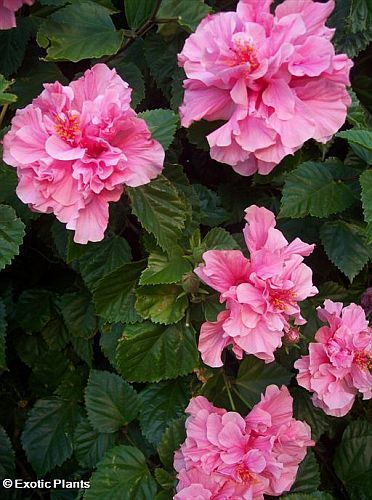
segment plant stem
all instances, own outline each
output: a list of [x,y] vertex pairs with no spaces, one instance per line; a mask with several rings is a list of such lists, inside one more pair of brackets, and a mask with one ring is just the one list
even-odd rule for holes
[[123,52],[138,38],[143,36],[157,23],[156,16],[161,4],[161,0],[157,0],[154,7],[153,11],[151,14],[149,19],[137,30],[133,34],[122,46],[117,53],[113,54],[103,61],[106,63],[106,64]]
[[223,375],[224,383],[228,396],[231,407],[233,411],[236,411],[236,409],[232,396],[230,389],[230,383],[226,376],[225,372],[223,372]]
[[253,406],[247,402],[247,401],[233,385],[232,388],[232,389],[234,392],[246,406],[250,409]]
[[1,128],[3,120],[8,108],[9,104],[4,104],[0,114],[0,128]]

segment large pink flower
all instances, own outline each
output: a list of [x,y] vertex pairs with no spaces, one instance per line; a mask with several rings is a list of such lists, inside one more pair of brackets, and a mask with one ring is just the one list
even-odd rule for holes
[[138,118],[134,110],[130,107],[131,89],[114,71],[103,64],[97,64],[80,78],[63,87],[59,82],[44,85],[44,91],[25,108],[17,111],[10,130],[4,138],[4,161],[17,168],[19,181],[17,192],[20,199],[35,211],[53,214],[70,229],[75,230],[74,240],[78,243],[101,240],[108,223],[108,202],[120,200],[124,185],[135,187],[148,183],[160,173],[163,167],[164,151],[161,145],[153,139],[144,120]]
[[184,81],[185,94],[180,113],[183,126],[188,127],[192,122],[204,119],[209,121],[222,120],[227,122],[208,136],[212,159],[231,165],[240,175],[250,175],[257,171],[261,174],[268,174],[286,155],[295,153],[309,138],[325,143],[341,127],[345,120],[350,99],[345,87],[349,82],[349,72],[352,62],[345,54],[336,55],[331,40],[334,30],[325,27],[325,22],[334,7],[334,0],[322,3],[305,0],[286,0],[277,7],[274,15],[270,13],[271,0],[240,0],[236,12],[224,12],[206,17],[199,25],[195,33],[188,38],[179,57],[179,63],[184,69],[188,78]]
[[354,402],[357,393],[361,392],[366,400],[372,398],[372,330],[368,325],[363,309],[359,306],[352,304],[344,308],[342,303],[335,303],[330,300],[325,300],[323,309],[318,307],[318,315],[321,320],[330,324],[320,328],[315,335],[316,342],[309,344],[309,354],[296,361],[295,366],[299,371],[297,378],[298,383],[313,393],[312,399],[315,406],[322,408],[329,415],[341,417],[348,413]]
[[17,27],[16,24],[15,12],[22,7],[23,4],[32,5],[34,2],[34,0],[0,0],[0,30],[5,30]]
[[290,319],[297,326],[306,322],[300,313],[299,302],[317,293],[317,289],[312,285],[312,270],[303,263],[303,257],[308,255],[313,251],[314,245],[308,245],[297,238],[289,244],[280,231],[275,228],[276,223],[274,214],[265,208],[253,205],[247,209],[245,219],[247,223],[243,232],[250,256],[249,260],[239,251],[210,250],[203,254],[204,263],[194,270],[201,280],[220,293],[220,301],[226,304],[226,310],[219,314],[216,322],[207,322],[202,325],[199,340],[199,350],[205,363],[213,367],[222,366],[221,353],[226,346],[231,345],[237,357],[241,358],[243,353],[252,354],[268,362],[274,361],[273,352],[281,346],[283,334],[291,328]]
[[190,415],[186,422],[186,439],[175,455],[174,466],[178,473],[177,500],[186,500],[193,498],[220,500],[237,499],[263,499],[264,494],[278,496],[290,489],[295,480],[299,464],[306,455],[307,447],[314,444],[310,437],[311,432],[308,424],[293,419],[292,399],[286,387],[279,388],[273,385],[267,388],[260,401],[244,419],[237,413],[214,407],[207,399],[201,396],[192,399],[186,411]]

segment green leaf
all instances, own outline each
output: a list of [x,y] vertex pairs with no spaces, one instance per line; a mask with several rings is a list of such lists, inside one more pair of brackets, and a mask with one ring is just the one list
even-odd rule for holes
[[145,85],[143,76],[141,71],[138,66],[131,62],[127,62],[120,60],[120,61],[110,64],[110,67],[114,67],[121,78],[126,82],[127,82],[132,89],[131,100],[131,107],[136,108],[141,102],[145,96]]
[[348,91],[350,96],[352,99],[352,103],[348,110],[347,119],[351,125],[357,128],[362,128],[362,129],[367,127],[366,116],[365,111],[363,107],[360,103],[354,91],[350,88]]
[[179,296],[183,291],[178,285],[166,284],[164,285],[151,285],[139,287],[136,291],[137,300],[136,301],[136,311],[145,319],[150,319],[153,323],[169,324],[176,323],[184,317],[186,309],[188,305],[188,300],[186,295]]
[[202,120],[194,123],[187,129],[187,136],[190,143],[194,145],[198,148],[205,151],[209,151],[210,147],[207,138],[207,136],[223,125],[224,122],[221,120],[211,122],[206,120]]
[[62,399],[72,402],[77,403],[81,403],[84,398],[84,392],[87,381],[88,375],[88,371],[85,366],[80,366],[76,367],[71,364],[63,375],[60,383],[54,393],[54,395],[58,396]]
[[11,199],[14,194],[17,184],[17,178],[16,169],[13,168],[0,161],[0,203],[7,202]]
[[178,113],[178,110],[182,103],[184,95],[183,82],[186,79],[184,69],[179,67],[175,69],[172,77],[171,88],[171,96],[170,103],[171,107],[174,111]]
[[330,494],[326,492],[322,491],[312,491],[314,492],[304,493],[296,493],[283,496],[279,497],[282,499],[293,500],[333,500],[334,497]]
[[24,229],[25,227],[22,221],[16,217],[15,211],[10,206],[0,205],[0,270],[10,263],[15,255],[18,255],[19,247],[22,243],[24,234]]
[[191,265],[183,256],[183,252],[181,248],[175,245],[169,255],[158,249],[151,252],[148,258],[148,266],[141,275],[139,283],[143,285],[170,284],[180,281],[183,275],[191,270]]
[[70,340],[75,353],[90,367],[92,366],[93,356],[93,339],[88,339],[80,337],[72,337]]
[[113,368],[116,368],[116,359],[115,359],[117,344],[122,335],[123,328],[121,324],[113,324],[107,332],[106,328],[101,332],[100,339],[100,346],[104,354],[111,364]]
[[370,29],[372,24],[372,7],[371,3],[367,0],[353,0],[351,6],[350,16],[351,22],[351,28],[354,33]]
[[366,243],[364,231],[359,226],[339,220],[340,221],[331,221],[324,224],[320,230],[321,241],[328,256],[335,266],[352,281],[357,274],[359,273],[369,260],[369,249]]
[[34,367],[41,357],[45,355],[48,351],[48,346],[40,335],[32,335],[22,334],[17,336],[15,340],[15,344],[17,353],[20,358],[26,365],[30,367]]
[[145,37],[144,48],[145,58],[151,74],[154,78],[158,87],[163,91],[165,97],[170,98],[171,96],[171,86],[174,74],[177,67],[177,55],[181,48],[183,41],[179,41],[176,37],[172,40],[166,40],[158,34],[152,32]]
[[13,449],[12,444],[4,428],[0,424],[0,476],[3,480],[3,478],[14,477],[15,465],[15,454]]
[[12,84],[12,82],[5,79],[3,75],[0,74],[0,105],[3,105],[12,103],[16,101],[17,100],[17,96],[13,94],[4,91],[7,90]]
[[52,350],[59,350],[63,349],[70,339],[70,336],[62,317],[58,314],[50,319],[42,329],[41,331],[43,338],[48,345]]
[[166,151],[168,149],[174,138],[178,123],[178,117],[172,110],[166,109],[155,109],[145,111],[138,114],[138,117],[145,120],[151,133],[153,139],[157,140],[163,147]]
[[334,467],[338,477],[341,479],[346,488],[351,500],[367,500],[371,498],[372,480],[372,424],[365,421],[359,420],[350,423],[344,432],[341,443],[337,448],[334,460]]
[[70,263],[77,259],[84,256],[86,252],[88,252],[90,245],[94,246],[95,244],[94,243],[82,244],[74,243],[72,234],[69,232],[67,236],[66,252],[66,256],[65,259],[67,263]]
[[159,456],[164,466],[169,469],[173,470],[174,453],[180,446],[184,441],[186,437],[186,431],[185,427],[186,415],[178,419],[171,422],[169,426],[165,431],[159,444],[158,449]]
[[132,203],[132,210],[144,228],[149,232],[154,235],[158,243],[166,252],[170,252],[175,243],[180,237],[184,228],[186,217],[185,212],[186,208],[179,195],[175,187],[164,176],[160,176],[149,184],[135,188],[128,188],[127,190]]
[[336,134],[336,136],[346,139],[349,143],[354,152],[368,164],[372,164],[372,131],[368,130],[356,129],[350,129],[352,130],[343,131]]
[[106,320],[112,322],[137,322],[138,316],[134,308],[135,299],[134,290],[142,271],[145,266],[143,261],[139,261],[123,265],[100,280],[98,282],[93,293],[93,299],[96,309],[97,314],[101,316]]
[[123,238],[116,236],[103,240],[102,242],[89,244],[89,248],[79,260],[79,268],[83,279],[89,289],[92,290],[96,287],[100,279],[127,263],[131,261],[132,256],[130,247],[127,241]]
[[372,243],[372,169],[364,171],[360,177],[360,182],[362,189],[361,197],[363,206],[364,220],[368,223],[368,227],[367,234],[369,235],[367,243]]
[[78,407],[74,404],[58,398],[52,398],[38,400],[28,415],[23,433],[21,437],[22,446],[26,453],[28,459],[38,476],[42,476],[71,457],[73,451],[72,442],[72,433],[76,423],[80,415]]
[[[330,163],[325,163],[305,162],[287,175],[283,192],[281,203],[280,217],[300,218],[309,215],[322,218],[344,210],[357,200],[349,186],[337,179],[337,170],[338,164]],[[334,166],[336,171],[332,171],[332,166]]]
[[202,242],[203,247],[206,250],[214,249],[225,250],[236,250],[240,248],[237,242],[231,235],[229,232],[222,228],[217,227],[210,230],[205,237]]
[[236,382],[236,386],[239,392],[251,407],[260,400],[261,395],[265,390],[268,385],[273,384],[280,386],[283,384],[288,385],[292,377],[292,374],[276,362],[265,364],[264,361],[258,359],[253,356],[246,357],[240,365]]
[[68,330],[72,336],[78,337],[89,338],[94,335],[97,327],[97,321],[89,292],[83,290],[66,294],[65,294],[59,299],[58,304],[61,310],[63,318]]
[[362,21],[360,23],[358,3],[364,2],[364,0],[343,0],[335,3],[335,9],[327,23],[330,27],[335,27],[336,29],[335,37],[333,39],[333,43],[335,46],[338,53],[346,52],[349,57],[353,58],[360,52],[366,48],[368,44],[372,39],[372,30],[369,22],[369,29],[363,29],[368,18],[364,12]]
[[144,24],[150,17],[154,12],[156,5],[156,0],[125,0],[124,4],[125,8],[125,13],[128,24],[133,30],[136,30]]
[[171,474],[164,469],[162,468],[156,468],[154,472],[154,473],[156,480],[161,487],[167,490],[171,490],[174,488],[175,484],[175,478],[174,474]]
[[200,184],[194,184],[193,188],[196,192],[199,198],[200,202],[200,223],[204,225],[211,226],[216,226],[226,221],[229,217],[228,213],[221,205],[221,201],[219,197],[215,192]]
[[179,25],[189,32],[195,31],[196,28],[200,22],[207,14],[211,12],[211,8],[202,1],[200,0],[162,0],[160,10],[159,8],[158,17],[162,19],[172,18],[176,18]]
[[69,360],[63,352],[48,350],[33,360],[32,372],[30,378],[30,385],[35,394],[41,397],[48,396],[54,392],[60,383],[62,378],[69,368]]
[[94,429],[100,432],[114,432],[134,420],[138,414],[141,402],[136,392],[130,385],[117,375],[106,371],[91,370],[85,396],[85,402],[89,420]]
[[192,235],[195,230],[199,227],[200,221],[200,204],[199,199],[184,171],[182,166],[173,163],[166,165],[163,174],[176,188],[185,208],[185,214],[186,218],[185,223],[185,229],[183,235],[184,240],[188,237]]
[[83,418],[76,427],[74,434],[74,454],[80,465],[87,468],[94,468],[108,450],[114,446],[115,440],[115,434],[99,432],[92,428],[87,418]]
[[327,431],[330,426],[330,419],[323,411],[313,405],[309,393],[302,388],[296,387],[291,391],[293,396],[294,401],[293,406],[295,418],[302,421],[306,421],[311,428],[312,439],[316,441],[320,438],[321,435]]
[[116,30],[110,16],[110,10],[94,2],[79,1],[64,7],[52,14],[41,26],[38,33],[37,40],[40,46],[47,49],[47,55],[45,59],[49,61],[59,61],[66,60],[77,62],[83,59],[94,58],[115,54],[120,48],[123,38],[122,32]]
[[4,304],[2,300],[0,300],[0,370],[6,369],[6,332],[7,328],[6,313],[6,309]]
[[182,416],[190,398],[190,393],[187,382],[181,379],[165,381],[158,384],[153,384],[149,386],[140,393],[142,404],[139,419],[143,435],[147,438],[151,444],[158,445],[166,429],[172,421]]
[[24,290],[21,294],[16,305],[16,317],[18,324],[22,327],[24,331],[28,333],[41,331],[51,318],[52,312],[52,293],[44,289],[32,289],[30,290]]
[[101,462],[97,465],[97,470],[92,474],[90,488],[85,491],[85,500],[111,500],[115,499],[126,500],[148,500],[154,497],[157,489],[156,484],[148,469],[145,458],[141,451],[137,448],[130,446],[121,445],[113,448],[107,452]]
[[167,490],[160,490],[156,495],[154,499],[155,500],[172,500],[174,496],[174,492]]
[[0,33],[0,51],[1,55],[0,62],[0,73],[7,77],[16,72],[21,65],[23,60],[28,42],[34,31],[34,27],[31,18],[23,18],[17,15],[17,29],[1,30]]
[[320,485],[320,471],[318,463],[316,459],[313,451],[309,449],[304,459],[300,464],[296,477],[296,481],[292,486],[290,492],[311,492],[317,489]]
[[182,323],[170,326],[156,325],[148,322],[130,325],[125,328],[123,336],[118,345],[117,352],[117,362],[119,370],[126,380],[141,382],[157,382],[161,380],[175,378],[192,372],[198,366],[198,354],[194,331]]

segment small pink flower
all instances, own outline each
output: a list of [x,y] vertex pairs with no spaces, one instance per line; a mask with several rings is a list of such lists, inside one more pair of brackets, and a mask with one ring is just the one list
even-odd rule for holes
[[77,80],[64,87],[58,82],[44,85],[44,91],[25,108],[17,111],[10,130],[4,138],[4,161],[17,168],[19,182],[16,195],[34,211],[54,214],[58,220],[66,224],[67,228],[75,231],[74,242],[102,241],[108,222],[109,201],[118,201],[125,185],[135,187],[148,183],[160,173],[163,167],[164,151],[161,145],[153,139],[144,120],[138,118],[134,110],[130,107],[131,89],[114,71],[103,64],[97,64]]
[[279,388],[273,385],[267,388],[260,401],[244,419],[237,413],[214,407],[204,397],[200,396],[192,399],[186,411],[190,415],[186,422],[186,439],[175,455],[174,466],[178,473],[177,500],[186,500],[193,498],[220,500],[235,499],[263,499],[264,494],[277,496],[290,489],[295,480],[299,464],[305,456],[308,448],[314,444],[310,437],[310,429],[308,425],[293,418],[292,399],[286,387]]
[[241,175],[251,175],[257,171],[261,174],[268,174],[286,155],[293,154],[310,138],[325,143],[340,128],[346,119],[347,109],[351,102],[345,87],[349,84],[349,71],[353,62],[344,54],[336,55],[331,40],[335,31],[325,26],[325,22],[334,8],[334,0],[323,3],[306,0],[299,1],[287,0],[276,7],[274,15],[270,13],[271,0],[240,0],[236,12],[223,12],[207,16],[187,40],[179,57],[179,65],[184,68],[187,78],[184,83],[185,95],[180,111],[182,126],[189,127],[192,122],[204,119],[209,121],[224,120],[224,124],[208,136],[211,157],[217,161],[229,164]]
[[372,398],[372,329],[368,327],[368,322],[361,307],[354,304],[344,307],[342,303],[335,303],[326,299],[323,309],[318,307],[318,315],[321,320],[330,324],[320,328],[315,335],[315,342],[309,344],[309,354],[296,361],[295,366],[299,371],[297,378],[298,383],[313,393],[312,399],[315,406],[322,408],[329,415],[341,417],[347,414],[353,405],[357,392],[362,393],[365,400]]
[[268,362],[274,361],[274,351],[281,346],[283,334],[291,328],[290,319],[297,326],[306,322],[300,313],[299,302],[317,293],[317,289],[312,285],[312,270],[303,263],[303,257],[308,255],[313,251],[314,245],[309,245],[296,238],[290,245],[280,231],[274,227],[276,223],[274,214],[265,208],[253,205],[246,210],[246,225],[243,232],[250,255],[248,260],[240,251],[216,250],[208,251],[203,254],[204,263],[200,264],[194,271],[202,281],[220,293],[220,301],[226,304],[226,310],[219,314],[216,322],[207,322],[202,325],[199,340],[199,350],[205,363],[213,367],[222,366],[221,353],[225,347],[231,345],[236,356],[241,359],[244,351]]
[[7,30],[16,27],[16,23],[15,12],[21,8],[23,4],[32,5],[34,2],[34,0],[0,0],[0,30]]

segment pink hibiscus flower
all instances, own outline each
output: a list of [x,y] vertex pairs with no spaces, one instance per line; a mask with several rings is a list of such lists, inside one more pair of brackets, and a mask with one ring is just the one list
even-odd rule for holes
[[17,27],[16,24],[15,12],[21,8],[23,4],[32,5],[34,2],[34,0],[0,0],[0,30],[5,30]]
[[275,228],[276,223],[274,214],[265,208],[254,205],[246,209],[246,225],[243,232],[250,255],[249,260],[239,251],[210,250],[203,254],[204,263],[200,264],[194,271],[202,281],[220,293],[220,301],[226,304],[226,310],[219,313],[216,322],[207,322],[202,325],[199,340],[199,350],[205,363],[213,367],[222,366],[221,353],[226,346],[231,345],[236,357],[241,358],[243,353],[252,354],[268,362],[274,361],[274,351],[282,345],[282,336],[291,329],[290,320],[297,326],[306,322],[300,313],[299,302],[317,293],[317,289],[312,285],[312,270],[303,263],[303,257],[308,255],[313,251],[314,245],[309,245],[296,238],[290,245],[280,231]]
[[304,459],[308,447],[315,444],[310,438],[311,431],[308,425],[293,418],[292,399],[286,387],[279,388],[271,384],[266,390],[260,401],[244,419],[237,413],[214,407],[206,398],[199,396],[191,400],[186,412],[190,415],[186,422],[186,440],[175,454],[174,467],[178,473],[177,500],[186,500],[193,498],[220,500],[237,499],[263,499],[264,494],[278,496],[290,489],[295,480],[299,464]]
[[17,111],[10,130],[4,138],[4,161],[17,168],[19,182],[16,195],[34,211],[54,214],[69,229],[75,230],[74,242],[102,241],[108,222],[108,202],[120,200],[124,185],[135,187],[148,183],[160,173],[163,167],[164,151],[161,145],[152,138],[145,121],[139,118],[130,106],[131,90],[115,71],[102,64],[97,64],[80,78],[63,87],[59,82],[44,85],[44,91],[25,108]]
[[296,361],[294,366],[299,370],[297,380],[299,384],[313,393],[312,400],[315,406],[319,407],[329,415],[341,417],[347,414],[353,405],[356,396],[358,392],[362,393],[365,400],[372,398],[372,330],[368,325],[363,309],[355,304],[351,304],[343,309],[343,303],[335,303],[330,300],[325,300],[323,309],[318,307],[318,315],[321,320],[330,324],[320,328],[315,335],[315,342],[309,344],[309,354]]
[[305,0],[287,0],[277,6],[274,15],[269,12],[273,0],[240,0],[236,12],[224,12],[208,16],[200,23],[195,33],[188,38],[179,57],[179,65],[184,68],[188,78],[184,81],[185,94],[183,103],[180,108],[181,124],[186,127],[198,120],[223,120],[227,122],[208,136],[211,158],[230,165],[241,175],[250,175],[257,171],[261,174],[268,174],[286,155],[295,153],[310,137],[324,144],[343,124],[351,101],[345,87],[349,84],[349,71],[353,62],[344,54],[336,55],[331,40],[335,30],[325,27],[325,21],[334,8],[334,0],[322,3]]

